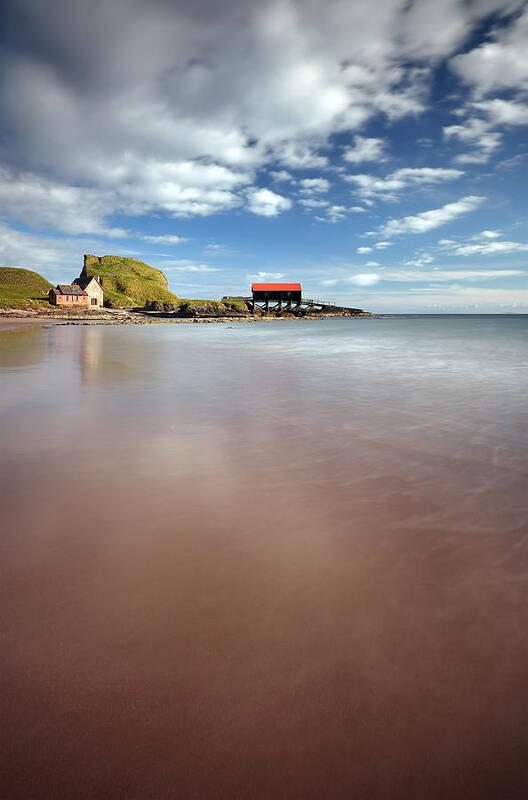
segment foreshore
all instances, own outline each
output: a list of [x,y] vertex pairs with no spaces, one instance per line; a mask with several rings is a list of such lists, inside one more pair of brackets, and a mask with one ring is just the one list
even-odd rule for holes
[[61,313],[44,313],[34,312],[17,309],[5,309],[0,312],[0,332],[30,325],[42,326],[69,325],[134,325],[157,324],[197,324],[220,323],[224,324],[289,320],[318,320],[331,318],[356,317],[370,317],[375,316],[367,312],[355,315],[345,314],[341,312],[307,314],[300,317],[286,313],[280,316],[271,314],[267,315],[228,315],[216,317],[179,317],[162,313],[137,311],[117,310],[105,310],[93,312],[71,314]]

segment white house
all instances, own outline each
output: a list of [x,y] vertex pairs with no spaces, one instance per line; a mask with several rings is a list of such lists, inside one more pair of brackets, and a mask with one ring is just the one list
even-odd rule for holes
[[103,306],[103,283],[99,276],[96,277],[92,276],[80,277],[75,279],[73,283],[81,288],[88,296],[88,306]]

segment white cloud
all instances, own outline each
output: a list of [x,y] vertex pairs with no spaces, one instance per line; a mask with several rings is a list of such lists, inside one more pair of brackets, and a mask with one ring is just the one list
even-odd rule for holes
[[[330,0],[324,4],[271,0],[189,4],[154,0],[128,0],[125,11],[121,0],[92,4],[88,15],[84,0],[20,0],[16,15],[7,19],[6,29],[15,33],[2,39],[0,86],[2,156],[11,174],[18,176],[12,196],[4,195],[7,215],[28,225],[73,233],[122,234],[112,226],[111,215],[138,216],[161,213],[176,217],[205,216],[242,207],[249,186],[253,186],[249,210],[272,217],[289,205],[290,200],[264,202],[254,182],[257,171],[272,168],[274,180],[287,180],[286,169],[327,168],[334,134],[354,132],[381,115],[393,120],[420,113],[426,108],[431,65],[452,55],[479,21],[493,12],[502,17],[520,4],[511,0],[483,0],[479,3],[385,0],[376,6],[376,13],[365,13],[364,3]],[[468,80],[485,73],[489,84],[520,79],[524,73],[523,29],[518,22],[513,32],[500,32],[490,44],[502,47],[500,58],[491,50],[492,73],[461,58],[453,64]],[[379,139],[358,137],[348,159],[381,158]],[[7,16],[15,8],[16,3],[7,3]],[[482,61],[482,48],[472,53]]]
[[274,182],[295,182],[295,180],[291,174],[291,173],[286,170],[282,170],[274,171],[273,170],[268,173]]
[[255,274],[246,276],[248,280],[261,281],[265,282],[268,281],[279,280],[285,277],[285,273],[277,272],[271,272],[261,271]]
[[345,219],[348,214],[362,212],[365,210],[360,207],[348,207],[339,204],[335,204],[329,206],[326,210],[326,216],[316,216],[315,219],[321,222],[334,224]]
[[301,198],[298,202],[307,208],[322,208],[327,206],[330,204],[328,200],[325,200],[313,198]]
[[498,98],[493,98],[471,103],[471,107],[482,113],[486,114],[488,118],[493,124],[500,125],[528,125],[528,105],[524,103]]
[[423,254],[415,258],[407,260],[404,262],[406,266],[422,267],[422,266],[433,263],[435,259],[432,255],[428,254]]
[[491,230],[484,230],[479,233],[474,235],[472,238],[475,239],[494,239],[499,238],[503,235],[499,232]]
[[107,226],[105,218],[117,203],[115,196],[111,193],[98,189],[66,185],[28,173],[20,174],[0,167],[0,206],[4,216],[42,230],[49,228],[74,235],[95,233],[110,236],[126,236],[125,231]]
[[266,188],[255,188],[248,191],[248,208],[253,214],[269,217],[274,217],[291,208],[292,204],[291,200]]
[[402,190],[410,186],[419,186],[434,185],[443,181],[454,180],[462,176],[463,172],[457,169],[424,167],[418,168],[399,168],[383,179],[369,174],[352,174],[344,176],[344,180],[357,184],[356,192],[367,204],[375,199],[394,201]]
[[207,273],[220,271],[217,267],[212,267],[206,264],[196,264],[186,259],[179,259],[181,260],[168,261],[164,261],[161,266],[162,271],[187,272],[192,272]]
[[[110,226],[107,221],[115,213],[137,216],[163,211],[174,217],[205,215],[240,206],[243,200],[233,190],[250,182],[248,175],[221,166],[182,162],[165,164],[150,161],[145,163],[129,162],[123,185],[107,180],[107,185],[98,187],[72,186],[28,173],[17,173],[0,167],[0,204],[6,217],[42,230],[49,229],[71,234],[95,234],[113,237],[125,237],[128,231]],[[165,238],[151,241],[170,242]]]
[[458,245],[451,248],[454,255],[470,256],[479,254],[484,255],[503,254],[507,253],[524,252],[528,251],[528,244],[509,241],[489,241],[489,242],[478,244],[470,244]]
[[362,246],[358,247],[356,252],[359,254],[364,254],[372,251],[373,248],[369,246]]
[[491,155],[500,145],[502,138],[502,134],[491,130],[491,124],[483,119],[475,118],[470,118],[462,124],[451,125],[443,128],[443,134],[446,139],[456,139],[467,144],[473,144],[476,149],[470,152],[461,153],[456,156],[455,160],[460,163],[486,163],[489,159]]
[[374,285],[379,282],[380,278],[379,274],[373,273],[361,273],[349,277],[348,281],[358,286],[366,287]]
[[327,179],[319,177],[321,178],[305,179],[300,180],[300,194],[309,195],[316,193],[321,193],[328,192],[330,188],[330,183]]
[[304,169],[323,168],[327,166],[329,162],[327,156],[321,155],[317,150],[317,145],[309,145],[303,142],[289,141],[284,141],[273,146],[273,154],[274,158],[284,165],[292,169]]
[[388,241],[379,241],[373,245],[374,249],[381,250],[383,250],[392,245],[392,243]]
[[528,39],[528,8],[508,27],[496,30],[491,39],[468,52],[451,58],[450,65],[457,75],[471,85],[478,97],[502,89],[528,89],[528,50],[526,46]]
[[354,146],[346,148],[343,154],[343,159],[351,163],[357,163],[373,161],[381,162],[387,160],[385,140],[378,138],[368,138],[357,135],[354,138]]
[[188,239],[177,235],[165,234],[167,235],[148,235],[136,234],[136,237],[149,242],[153,243],[166,244],[173,245],[188,241]]
[[367,262],[366,261],[366,266],[372,267],[376,267],[380,266],[380,263],[376,261],[372,260],[371,260]]
[[381,226],[380,231],[383,235],[391,237],[395,235],[407,233],[424,233],[452,221],[461,215],[475,210],[486,198],[478,196],[467,196],[458,201],[447,204],[440,208],[430,210],[399,219],[391,219],[385,224]]

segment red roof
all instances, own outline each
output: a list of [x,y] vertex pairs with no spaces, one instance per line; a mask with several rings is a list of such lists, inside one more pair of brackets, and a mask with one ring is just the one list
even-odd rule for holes
[[301,285],[298,283],[252,283],[252,292],[258,291],[277,292],[286,291],[293,292],[301,292]]

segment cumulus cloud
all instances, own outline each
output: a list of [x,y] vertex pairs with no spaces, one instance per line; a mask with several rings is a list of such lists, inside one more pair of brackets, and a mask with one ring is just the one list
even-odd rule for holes
[[423,253],[417,257],[403,261],[406,266],[421,267],[425,265],[433,263],[435,259],[431,254]]
[[286,170],[278,170],[276,171],[272,170],[268,173],[274,182],[295,182],[295,180],[291,173]]
[[356,252],[359,254],[364,254],[372,251],[373,248],[369,246],[362,246],[358,247]]
[[[454,57],[450,62],[451,67],[459,77],[471,85],[476,95],[481,96],[497,90],[506,89],[528,89],[528,60],[526,44],[528,40],[528,7],[509,27],[497,28],[488,41],[468,52]],[[517,8],[525,4],[517,3]]]
[[444,139],[455,139],[460,141],[465,144],[470,144],[474,146],[473,151],[460,153],[454,157],[456,162],[463,163],[486,163],[492,154],[500,145],[503,135],[499,132],[491,130],[491,125],[488,121],[478,118],[471,118],[460,124],[445,126],[443,129]]
[[486,198],[479,196],[467,196],[458,201],[446,204],[440,208],[430,210],[399,219],[391,219],[380,228],[379,232],[388,237],[406,233],[424,233],[454,220],[461,215],[475,210]]
[[493,124],[500,125],[507,125],[511,126],[528,124],[528,104],[522,102],[497,98],[493,98],[477,102],[472,102],[470,107],[485,115]]
[[302,179],[300,182],[300,193],[306,195],[322,193],[328,192],[330,188],[330,183],[327,179],[319,177],[320,178],[306,179]]
[[[87,5],[84,0],[5,0],[3,7],[6,35],[0,44],[1,159],[8,170],[32,184],[28,203],[20,195],[9,203],[8,214],[29,224],[71,232],[111,231],[113,213],[135,216],[161,212],[178,217],[214,214],[241,207],[258,170],[324,168],[329,165],[328,151],[335,133],[354,132],[380,114],[395,120],[425,110],[432,62],[452,55],[478,21],[494,11],[500,17],[520,4],[495,0],[479,3],[427,0],[412,5],[390,0],[378,4],[375,14],[367,14],[363,4],[331,0],[324,4],[274,0],[233,0],[229,3],[170,3],[165,0],[113,0]],[[278,214],[276,201],[260,202],[256,186],[248,210],[271,216]],[[359,137],[349,152],[352,163],[370,148],[371,157],[376,141]],[[38,209],[39,180],[57,188],[47,209]],[[495,44],[516,49],[521,33],[496,36]],[[456,61],[454,67],[469,80],[475,71],[469,62]],[[517,53],[516,69],[521,70],[522,54]]]
[[463,172],[457,169],[424,167],[414,168],[407,167],[398,169],[384,178],[380,178],[369,174],[352,174],[344,176],[345,180],[356,184],[355,193],[362,198],[365,202],[370,203],[375,199],[380,199],[386,201],[393,201],[397,199],[399,193],[406,188],[412,186],[421,186],[434,185],[440,182],[454,180],[462,176]]
[[321,222],[334,224],[346,218],[347,215],[351,213],[360,213],[366,210],[361,207],[349,207],[338,204],[329,205],[326,209],[325,216],[316,216],[315,219]]
[[248,191],[248,209],[253,213],[257,215],[269,217],[274,217],[291,208],[292,204],[291,200],[266,188],[256,188]]
[[117,204],[118,200],[112,193],[100,189],[76,186],[71,186],[30,173],[20,173],[0,167],[0,206],[5,217],[25,223],[38,230],[52,229],[73,235],[96,233],[112,236],[121,236],[125,234],[123,230],[110,227],[105,223],[105,218]]
[[354,147],[346,147],[342,157],[350,163],[356,163],[376,161],[379,162],[386,161],[388,157],[386,153],[386,145],[383,139],[377,138],[368,138],[357,135],[354,138]]

